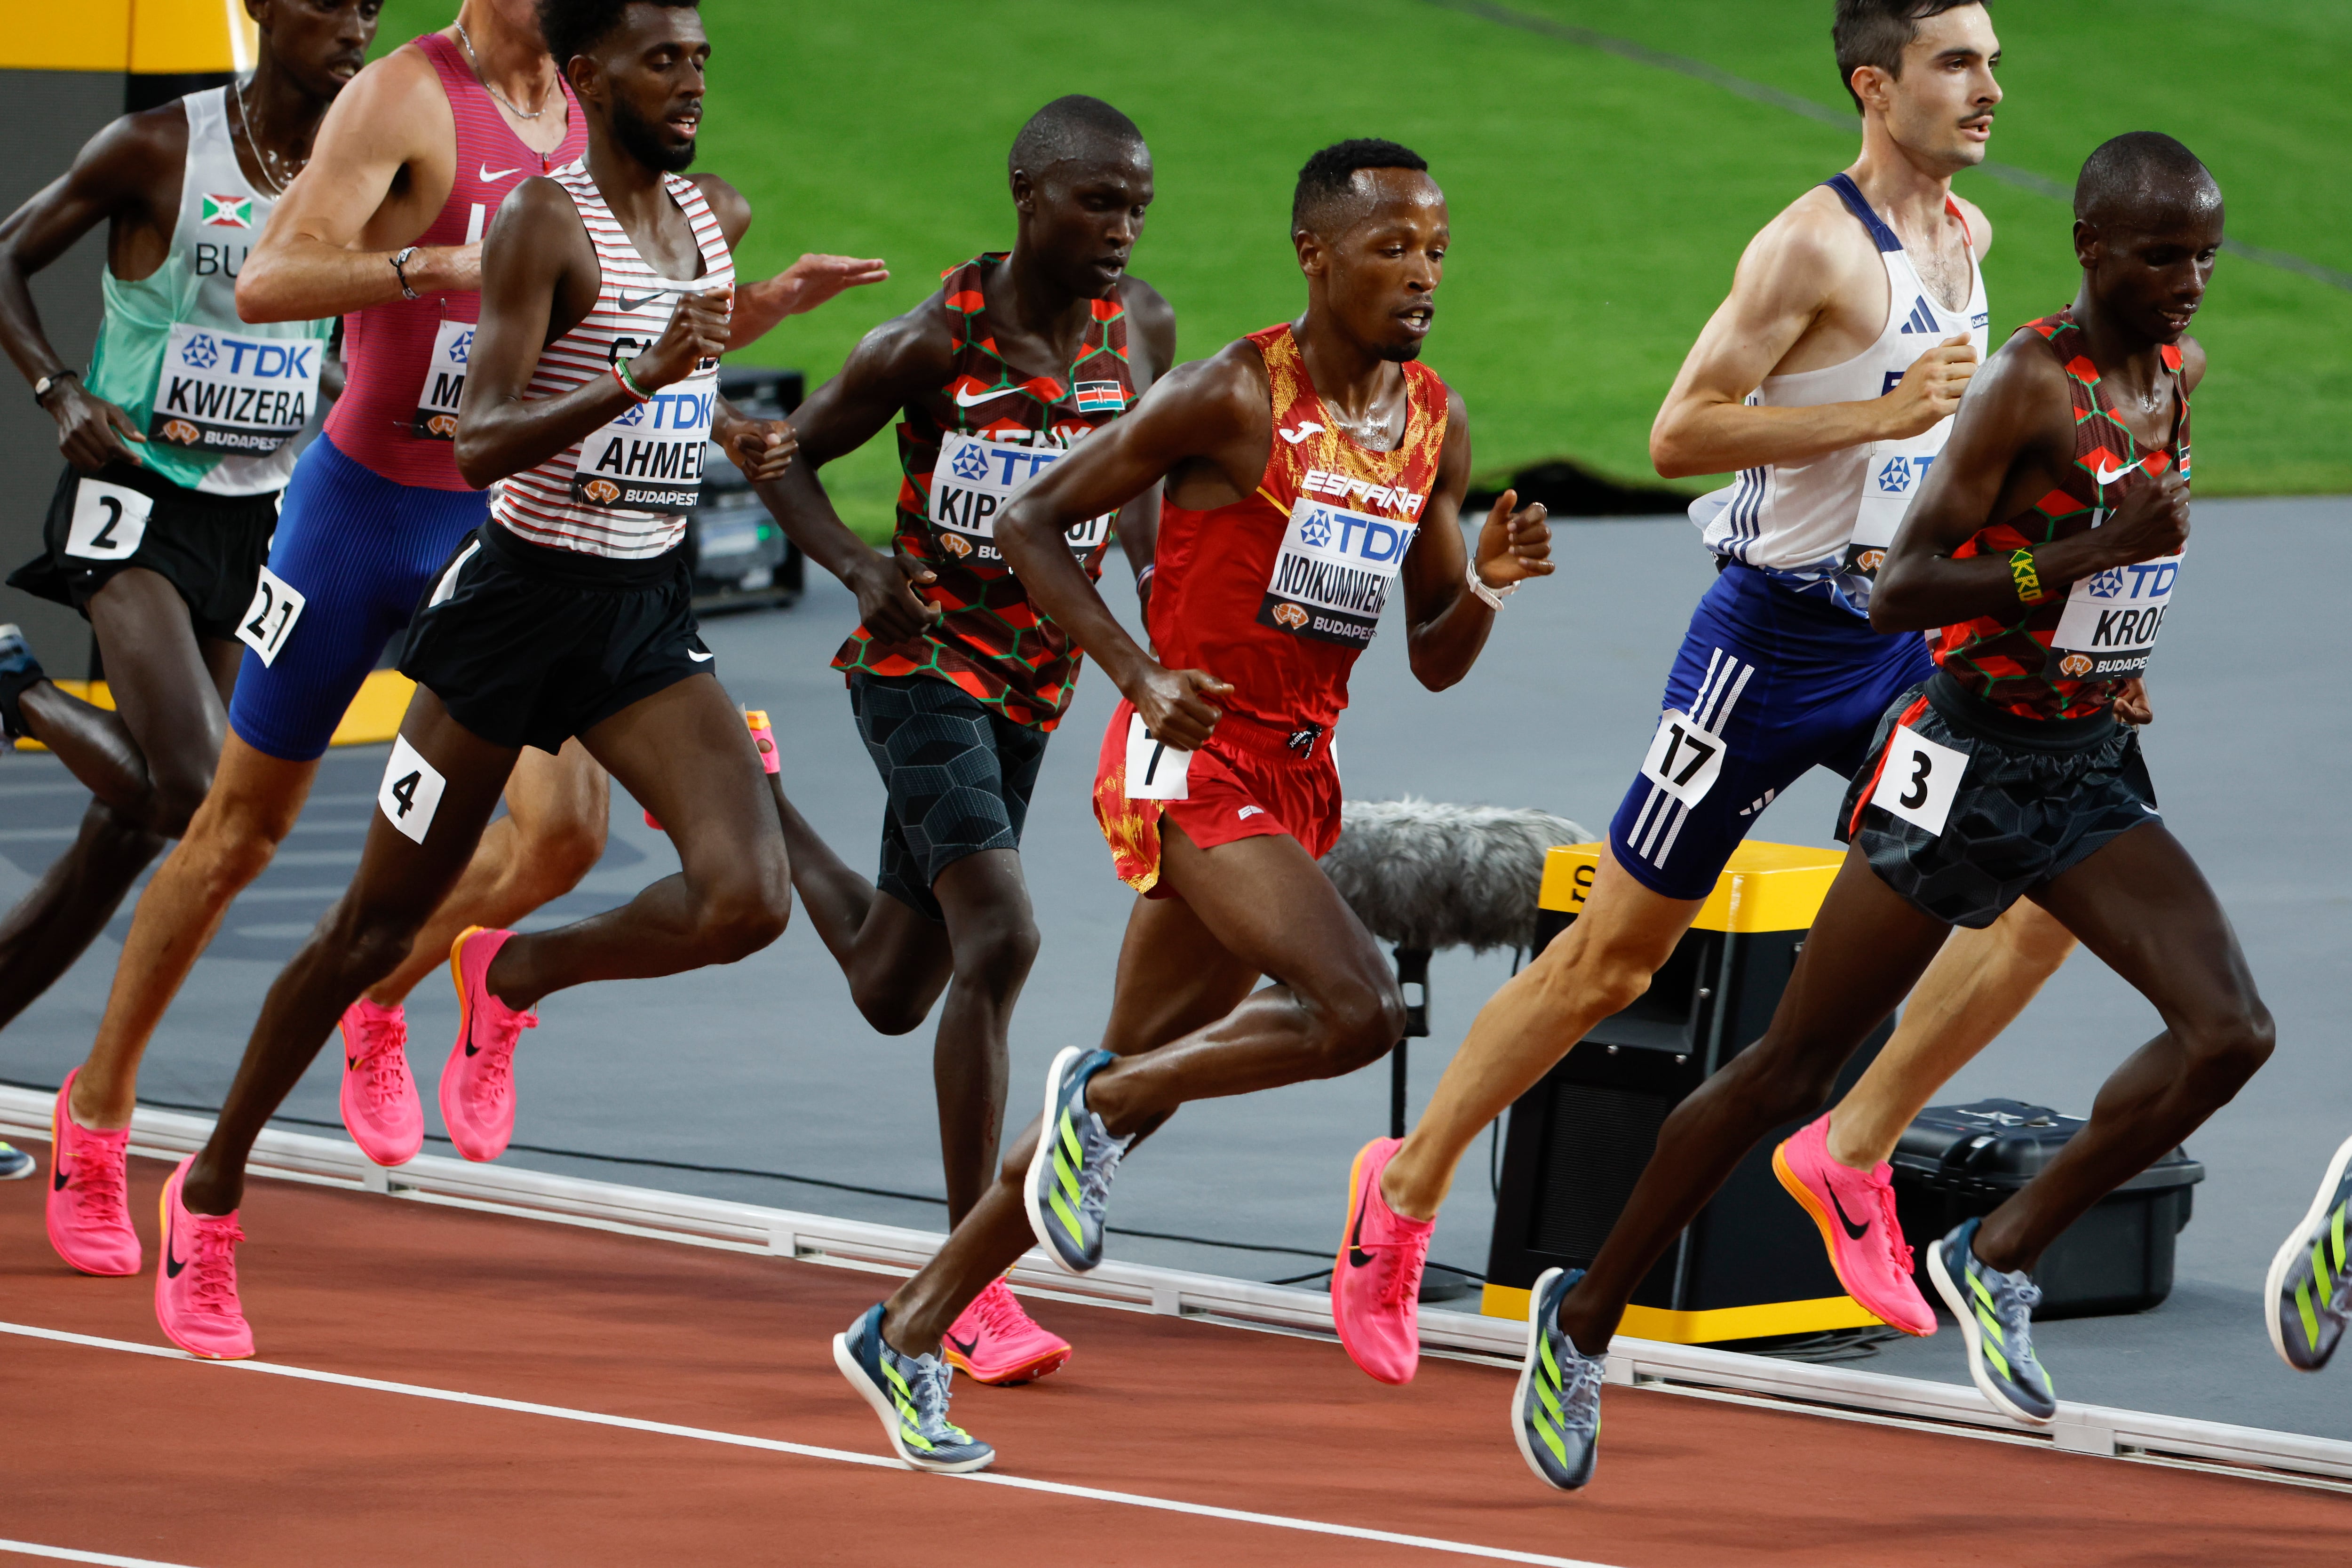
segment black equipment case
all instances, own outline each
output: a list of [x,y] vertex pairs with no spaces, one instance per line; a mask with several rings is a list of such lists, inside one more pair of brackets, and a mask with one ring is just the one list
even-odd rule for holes
[[[1929,1107],[1903,1133],[1891,1162],[1900,1223],[1916,1256],[1920,1289],[1934,1302],[1926,1274],[1927,1249],[1969,1217],[1986,1215],[2040,1172],[2086,1123],[2084,1120],[2015,1100],[1994,1099],[1962,1106]],[[2178,1147],[2095,1206],[2049,1247],[2032,1274],[2043,1295],[2037,1320],[2141,1311],[2163,1302],[2173,1286],[2176,1238],[2191,1215],[2193,1185],[2204,1179],[2204,1167]]]

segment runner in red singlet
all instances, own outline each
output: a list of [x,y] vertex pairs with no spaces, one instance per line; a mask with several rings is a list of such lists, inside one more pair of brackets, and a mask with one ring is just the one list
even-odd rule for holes
[[2032,1347],[2032,1268],[2046,1247],[2095,1204],[2178,1144],[2236,1092],[2271,1053],[2273,1028],[2214,892],[2159,816],[2135,730],[2113,711],[2122,686],[2146,668],[2189,533],[2187,405],[2206,357],[2186,331],[2204,295],[2224,229],[2221,192],[2206,169],[2173,138],[2143,132],[2107,142],[2084,165],[2074,198],[2082,289],[2067,311],[2019,331],[1975,378],[1946,448],[1893,542],[1878,580],[1870,618],[1882,633],[1942,628],[1936,675],[1888,708],[1839,824],[1853,841],[1767,1033],[1683,1101],[1663,1125],[1653,1158],[1588,1273],[1549,1272],[1531,1292],[1530,1345],[1513,1424],[1522,1455],[1554,1487],[1580,1487],[1592,1473],[1602,1358],[1636,1285],[1762,1134],[1820,1106],[1843,1061],[1905,996],[1958,925],[1984,928],[2021,898],[2031,899],[2145,996],[2167,1026],[2106,1080],[2087,1124],[2037,1177],[1993,1211],[1931,1244],[1927,1272],[1961,1327],[1973,1382],[1997,1409],[2019,1422],[2045,1425],[2055,1415],[2054,1390]]
[[[1420,157],[1393,142],[1357,140],[1318,152],[1300,174],[1291,226],[1309,299],[1305,314],[1171,374],[1131,413],[1094,436],[1010,503],[995,537],[1031,595],[1124,693],[1105,743],[1095,803],[1122,877],[1150,893],[1132,913],[1102,1049],[1065,1048],[1047,1075],[1043,1115],[934,1261],[835,1341],[835,1364],[880,1415],[895,1453],[915,1468],[953,1471],[984,1468],[994,1451],[950,1424],[940,1341],[959,1313],[1035,1242],[1073,1273],[1099,1262],[1108,1184],[1122,1154],[1186,1102],[1349,1072],[1387,1053],[1402,1031],[1402,1004],[1387,961],[1315,862],[1337,834],[1340,788],[1330,746],[1351,668],[1399,584],[1413,672],[1433,690],[1462,679],[1484,647],[1501,594],[1552,569],[1543,509],[1497,501],[1467,557],[1458,522],[1472,458],[1464,404],[1418,362],[1449,237],[1444,200]],[[1157,660],[1118,623],[1066,546],[1067,531],[1164,481],[1166,493],[1149,619]]]

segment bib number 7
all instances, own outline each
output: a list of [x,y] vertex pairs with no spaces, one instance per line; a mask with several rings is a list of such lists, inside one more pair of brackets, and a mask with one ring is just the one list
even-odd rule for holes
[[1139,714],[1131,714],[1126,744],[1124,786],[1125,797],[1133,800],[1183,800],[1189,798],[1188,773],[1193,752],[1171,747],[1150,736]]
[[1696,807],[1710,791],[1719,775],[1727,747],[1723,739],[1678,710],[1665,710],[1640,772],[1669,797],[1686,807]]
[[1935,837],[1941,837],[1969,760],[1967,753],[1927,740],[1906,726],[1897,726],[1891,733],[1885,751],[1885,761],[1869,803]]

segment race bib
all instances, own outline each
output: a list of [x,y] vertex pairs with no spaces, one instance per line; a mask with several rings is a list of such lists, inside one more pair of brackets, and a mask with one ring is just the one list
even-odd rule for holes
[[1869,450],[1855,525],[1845,552],[1843,565],[1847,572],[1864,577],[1875,577],[1912,502],[1922,489],[1949,432],[1952,419],[1948,416],[1927,432],[1906,440],[1874,443]]
[[108,561],[127,559],[138,550],[153,504],[151,497],[135,489],[85,477],[79,480],[65,551],[66,555]]
[[582,441],[569,497],[576,504],[611,510],[675,514],[693,510],[699,503],[704,460],[717,395],[716,361],[690,376],[653,394]]
[[1680,711],[1670,710],[1664,713],[1640,772],[1669,797],[1685,807],[1696,807],[1712,789],[1720,773],[1727,744],[1719,737]]
[[[1068,453],[1066,448],[1022,446],[953,433],[945,436],[933,473],[927,518],[941,534],[942,546],[954,555],[996,567],[1005,564],[993,541],[994,521],[1021,489]],[[1108,541],[1116,513],[1107,513],[1070,528],[1066,536],[1074,555],[1084,562]]]
[[264,566],[259,569],[256,594],[239,625],[236,637],[255,651],[266,667],[273,665],[307,605],[306,597]]
[[1303,637],[1361,648],[1369,644],[1418,527],[1415,522],[1381,519],[1303,496],[1295,505],[1256,617],[1258,624]]
[[220,455],[261,456],[274,452],[303,430],[314,405],[324,343],[318,339],[248,339],[190,321],[172,325],[161,363],[146,435],[151,439],[185,449]]
[[2118,679],[2143,675],[2151,655],[2178,576],[2182,556],[2178,554],[2108,570],[2074,582],[2069,589],[2060,624],[2051,640],[2048,668],[2064,679],[2078,680]]
[[459,403],[462,396],[476,324],[445,320],[438,325],[419,392],[418,402],[412,422],[412,434],[422,438],[454,440]]
[[1883,765],[1869,803],[1940,838],[1969,759],[1966,753],[1925,739],[1907,726],[1896,726],[1885,745]]
[[379,792],[378,807],[398,830],[419,845],[423,844],[446,787],[446,778],[417,752],[404,736],[396,736]]
[[1124,787],[1127,799],[1164,801],[1188,799],[1188,769],[1194,752],[1173,748],[1150,737],[1139,714],[1131,713],[1126,745]]

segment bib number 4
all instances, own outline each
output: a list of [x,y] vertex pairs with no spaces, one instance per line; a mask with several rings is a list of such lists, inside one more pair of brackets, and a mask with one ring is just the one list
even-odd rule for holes
[[256,594],[240,621],[236,636],[257,654],[266,667],[273,665],[307,605],[306,597],[264,566],[259,571]]
[[1669,797],[1685,807],[1696,807],[1710,791],[1719,775],[1727,746],[1721,737],[1705,729],[1679,710],[1665,711],[1640,772]]
[[1941,837],[1969,759],[1967,753],[1927,740],[1906,726],[1896,726],[1885,747],[1884,763],[1870,803],[1935,837]]
[[379,792],[378,804],[383,814],[402,834],[422,846],[446,787],[446,778],[415,751],[404,735],[396,738]]

